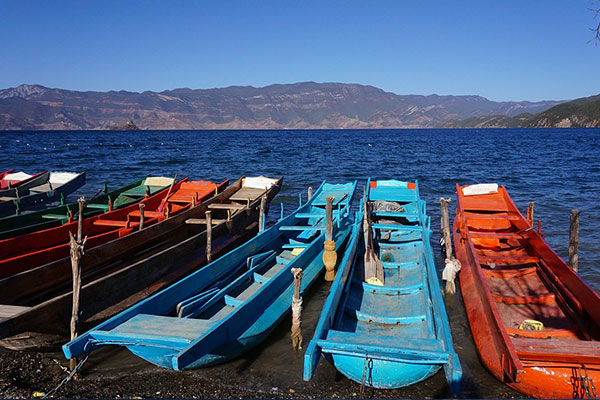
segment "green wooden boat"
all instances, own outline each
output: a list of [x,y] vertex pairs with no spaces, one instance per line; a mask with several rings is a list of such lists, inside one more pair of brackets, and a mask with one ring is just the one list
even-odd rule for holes
[[[64,204],[29,213],[0,218],[0,239],[6,239],[37,231],[59,226],[78,218],[78,204],[76,203]],[[164,179],[156,177],[147,177],[110,192],[105,184],[98,194],[87,202],[84,208],[83,214],[85,218],[130,205],[143,199],[147,194],[151,195],[165,188],[169,184]]]

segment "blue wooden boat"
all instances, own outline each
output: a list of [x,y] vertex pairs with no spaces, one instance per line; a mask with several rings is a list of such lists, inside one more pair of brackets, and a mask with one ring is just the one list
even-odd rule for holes
[[354,381],[376,388],[397,388],[419,382],[433,375],[443,366],[452,392],[457,393],[460,387],[462,372],[459,360],[453,348],[446,311],[443,303],[430,243],[430,217],[426,216],[425,202],[420,199],[417,183],[410,183],[393,180],[385,181],[369,181],[366,192],[375,252],[382,262],[383,286],[365,282],[364,264],[365,244],[363,229],[363,204],[352,230],[350,242],[340,263],[339,269],[321,314],[314,336],[305,353],[304,380],[310,380],[318,364],[321,354],[343,374]]
[[293,278],[291,268],[303,268],[302,290],[308,288],[323,271],[322,255],[325,236],[325,206],[327,197],[334,196],[334,238],[337,249],[344,245],[349,235],[351,226],[350,205],[357,182],[338,185],[323,183],[307,203],[248,242],[160,292],[117,315],[62,347],[67,358],[77,357],[105,345],[118,345],[127,347],[132,353],[158,366],[177,370],[188,369],[222,362],[240,355],[257,345],[267,337],[290,310],[293,291]]

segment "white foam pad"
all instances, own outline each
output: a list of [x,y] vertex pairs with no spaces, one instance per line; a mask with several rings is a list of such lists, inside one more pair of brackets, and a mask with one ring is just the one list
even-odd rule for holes
[[77,173],[65,172],[51,172],[50,175],[49,182],[53,184],[57,183],[58,184],[63,184],[68,182],[75,178],[78,174]]
[[163,177],[147,177],[144,182],[145,187],[146,186],[168,186],[172,184],[174,180],[173,178]]
[[488,184],[478,184],[467,186],[462,189],[464,196],[498,193],[498,184],[494,183]]
[[33,176],[21,171],[19,172],[13,173],[5,175],[4,180],[8,180],[21,181],[31,178]]
[[245,187],[265,190],[271,187],[277,183],[277,179],[268,178],[263,176],[253,177],[244,178],[242,186]]

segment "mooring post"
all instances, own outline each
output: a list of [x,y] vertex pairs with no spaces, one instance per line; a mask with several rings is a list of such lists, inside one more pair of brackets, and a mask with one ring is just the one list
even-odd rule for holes
[[139,206],[140,217],[139,230],[142,230],[144,227],[144,213],[145,205],[144,203],[140,203]]
[[196,205],[196,195],[193,195],[192,198],[192,207],[195,207]]
[[[82,239],[83,233],[83,210],[85,203],[85,197],[78,198],[79,211],[78,218],[78,224],[76,238],[73,235],[69,230],[70,244],[70,252],[72,271],[73,284],[72,303],[72,311],[70,327],[71,340],[75,339],[78,335],[80,295],[81,279],[81,260],[84,254],[84,247],[86,239]],[[78,361],[74,358],[70,360],[70,368],[72,372],[75,368]]]
[[294,278],[294,293],[292,299],[292,316],[291,339],[292,346],[294,350],[302,350],[301,318],[302,306],[302,299],[300,295],[301,289],[302,274],[303,272],[302,268],[292,268],[291,272]]
[[307,200],[310,200],[312,197],[313,192],[313,188],[312,187],[308,187],[308,193]]
[[326,281],[333,281],[335,277],[335,267],[337,260],[337,255],[335,251],[335,243],[333,240],[333,205],[334,197],[328,197],[326,200],[326,238],[324,245],[323,261],[326,269],[325,278]]
[[578,273],[578,250],[579,228],[580,211],[575,209],[570,211],[570,220],[569,243],[569,264],[574,271]]
[[264,229],[264,223],[265,223],[264,219],[264,215],[266,204],[266,195],[262,195],[260,203],[259,216],[259,232],[262,232]]
[[449,204],[451,200],[450,198],[440,198],[441,214],[441,224],[445,250],[445,267],[442,273],[442,279],[446,281],[445,293],[450,294],[455,294],[456,292],[455,279],[458,272],[460,271],[461,267],[460,261],[453,256],[452,247],[452,242],[449,215]]
[[208,210],[205,212],[206,224],[206,258],[208,263],[212,262],[211,261],[212,245],[212,219],[211,212],[212,211]]
[[530,201],[529,203],[528,210],[528,214],[531,225],[533,226],[534,220],[534,207],[535,203],[534,201]]
[[448,259],[452,258],[452,247],[450,230],[449,213],[449,204],[451,200],[450,198],[440,198],[441,214],[442,221],[441,219],[442,232],[444,241],[445,253],[446,258]]

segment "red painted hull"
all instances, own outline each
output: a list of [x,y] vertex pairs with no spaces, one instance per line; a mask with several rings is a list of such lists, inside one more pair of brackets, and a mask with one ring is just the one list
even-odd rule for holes
[[[482,361],[496,378],[524,394],[540,398],[580,398],[589,396],[585,389],[591,392],[595,386],[600,384],[600,327],[600,297],[575,274],[548,246],[539,233],[532,229],[531,222],[522,216],[502,186],[496,194],[465,196],[462,192],[463,187],[457,186],[457,214],[453,227],[454,242],[457,258],[461,261],[460,285],[472,333]],[[542,330],[521,330],[524,319],[543,322]]]
[[[138,229],[140,220],[139,204],[144,203],[144,226],[148,226],[163,220],[168,216],[173,216],[211,197],[217,191],[222,191],[228,184],[228,180],[217,185],[211,182],[203,181],[188,182],[186,178],[174,184],[170,192],[168,187],[139,202],[123,208],[88,218],[83,220],[83,235],[88,237],[85,246],[89,249],[117,238],[122,237]],[[64,225],[0,241],[0,279],[52,262],[61,258],[69,256],[69,232],[76,234],[78,221],[73,221]]]

